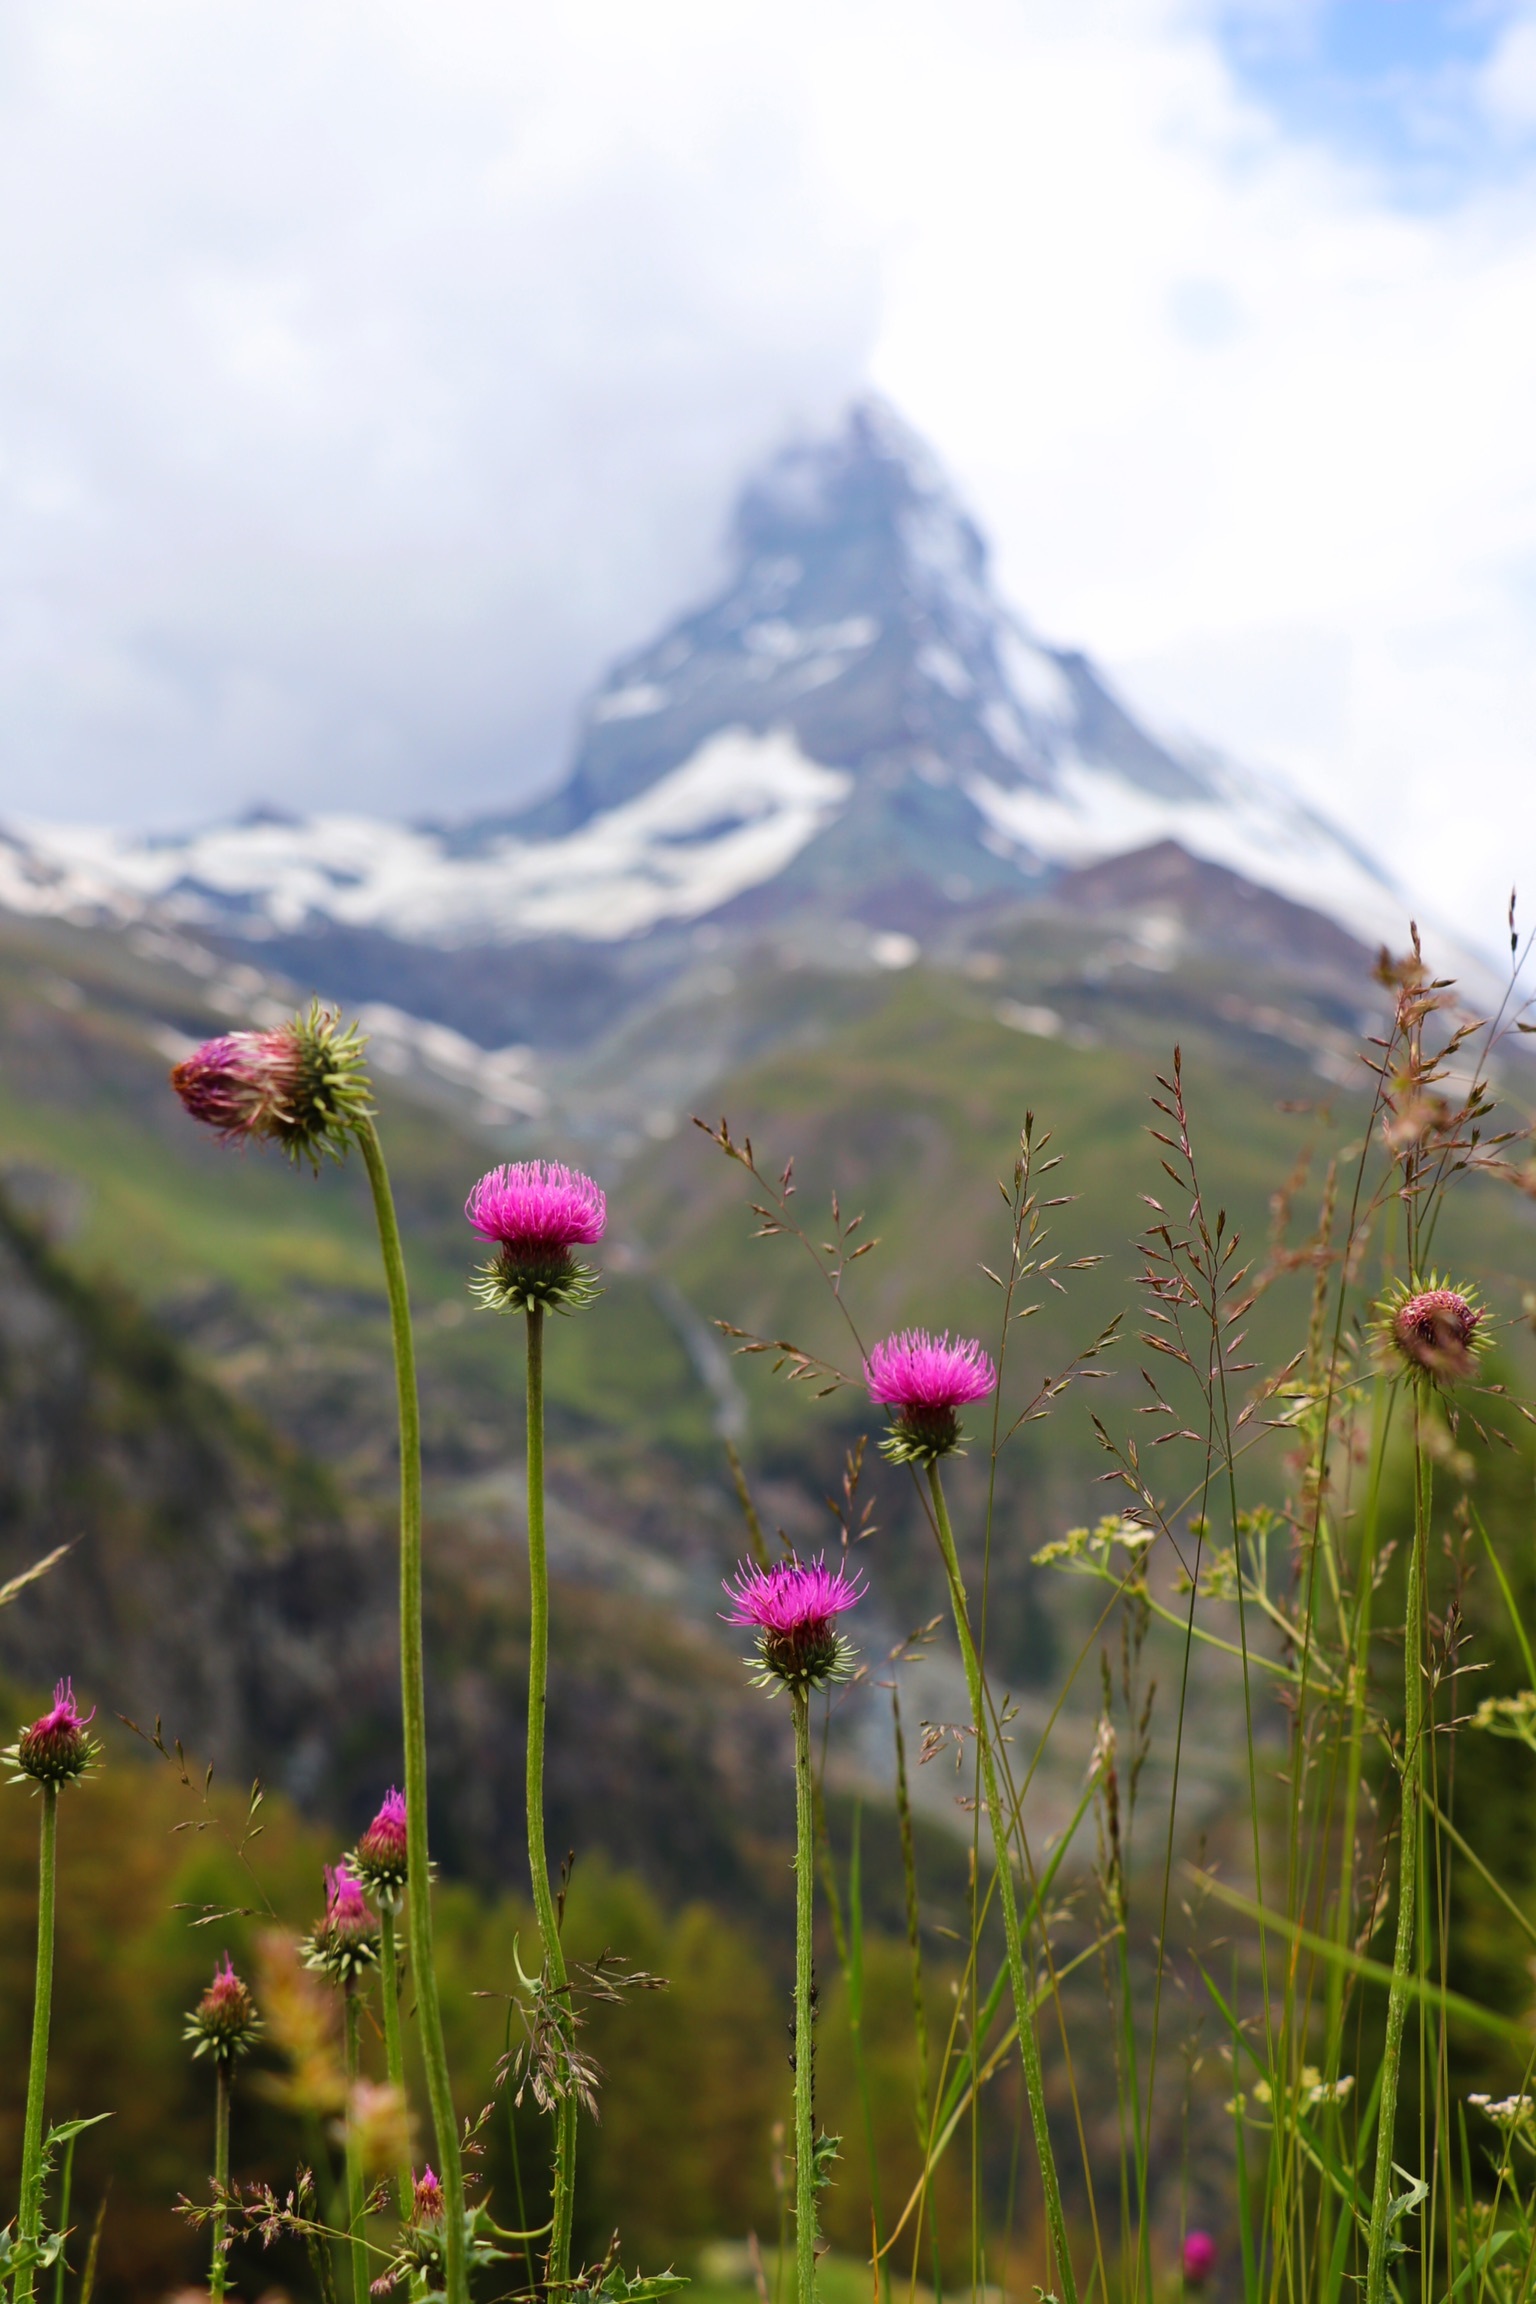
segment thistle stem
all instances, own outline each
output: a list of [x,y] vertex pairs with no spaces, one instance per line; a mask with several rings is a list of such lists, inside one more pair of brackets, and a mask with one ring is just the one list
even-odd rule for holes
[[817,2239],[814,2131],[813,1944],[813,1910],[815,1827],[811,1761],[809,1692],[801,1686],[789,1689],[794,1727],[796,1804],[796,1949],[794,2082],[797,2304],[814,2304]]
[[[544,1441],[544,1307],[535,1304],[527,1310],[527,1519],[530,1586],[530,1621],[526,1757],[526,1822],[532,1892],[542,1941],[545,1987],[555,2000],[563,2034],[570,2017],[568,1979],[548,1871],[544,1813],[544,1769],[548,1664],[549,1602],[545,1512]],[[556,2292],[568,2282],[573,2211],[577,2104],[568,2084],[557,2106],[551,2240],[547,2266],[548,2288]]]
[[[387,2077],[399,2103],[402,2128],[408,2136],[409,2121],[399,2003],[399,1967],[395,1906],[386,1898],[380,1897],[379,1906],[383,2022]],[[407,2157],[396,2174],[397,2209],[403,2222],[409,2215],[413,2204],[414,2181],[406,2144]]]
[[[40,1785],[39,1881],[35,1995],[24,2128],[18,2236],[24,2245],[40,2238],[42,2197],[43,2119],[50,2032],[55,1930],[58,1785],[46,1781]],[[15,2291],[16,2304],[30,2304],[35,2285],[35,2267],[29,2263],[17,2271]]]
[[[73,2163],[77,2138],[72,2134],[66,2143],[61,2173],[58,2229],[61,2234],[68,2233],[71,2207]],[[67,2270],[68,2272],[66,2248],[61,2244],[55,2267],[54,2292],[54,2304],[64,2304]]]
[[965,1669],[982,1774],[984,1796],[991,1825],[1017,2031],[1050,2237],[1065,2304],[1078,2304],[1059,2183],[1047,2118],[1041,2062],[1019,1921],[1006,1813],[999,1798],[984,1686],[937,1461],[929,1461],[928,1479],[939,1543],[950,1587],[953,1614]]
[[363,1120],[355,1131],[370,1182],[388,1294],[396,1374],[401,1457],[400,1644],[407,1830],[407,1914],[409,1951],[444,2206],[446,2304],[468,2304],[463,2169],[442,2025],[433,1946],[430,1875],[423,1648],[420,1423],[414,1349],[404,1260],[391,1189],[378,1135],[371,1120]]
[[1395,2128],[1403,2041],[1415,1947],[1422,1762],[1423,1647],[1425,1608],[1426,1542],[1430,1509],[1431,1464],[1416,1428],[1415,1520],[1408,1570],[1404,1625],[1404,1703],[1398,1903],[1392,1972],[1382,2058],[1373,2188],[1368,2243],[1366,2304],[1384,2304],[1387,2287],[1387,2231],[1391,2208]]
[[[220,2055],[215,2062],[214,2182],[217,2199],[221,2204],[227,2193],[229,2182],[229,2151],[231,2068],[227,2059]],[[222,2205],[216,2208],[213,2221],[209,2281],[209,2293],[215,2304],[224,2296],[227,2283],[227,2261],[225,2248],[226,2214]]]
[[348,2232],[353,2304],[370,2304],[365,2230],[363,2173],[356,2113],[356,2098],[360,2069],[359,2040],[360,2004],[355,1978],[349,1976],[344,1988],[344,2033],[347,2098],[344,2120],[344,2141]]

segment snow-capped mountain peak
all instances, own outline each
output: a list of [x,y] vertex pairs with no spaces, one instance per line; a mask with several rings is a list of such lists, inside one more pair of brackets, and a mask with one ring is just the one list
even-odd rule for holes
[[446,831],[336,815],[297,820],[266,812],[177,841],[40,825],[0,848],[0,902],[25,910],[155,907],[206,928],[258,939],[364,933],[442,949],[562,940],[615,944],[740,903],[920,930],[934,911],[1045,886],[1056,872],[1165,839],[1336,918],[1366,938],[1401,935],[1403,900],[1351,844],[1276,784],[1155,737],[1124,707],[1084,655],[1044,644],[995,593],[983,538],[922,443],[880,402],[860,402],[833,437],[791,444],[745,486],[733,519],[734,570],[723,591],[615,666],[587,703],[569,776],[540,806]]

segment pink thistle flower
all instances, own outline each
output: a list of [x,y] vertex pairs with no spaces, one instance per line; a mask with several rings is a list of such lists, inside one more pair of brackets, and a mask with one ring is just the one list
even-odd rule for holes
[[28,1776],[39,1783],[60,1787],[84,1776],[99,1753],[99,1744],[86,1733],[96,1711],[80,1715],[69,1677],[56,1682],[52,1708],[20,1731],[18,1739],[3,1755],[15,1768],[14,1782]]
[[474,1292],[490,1309],[527,1312],[538,1305],[566,1311],[591,1299],[593,1274],[571,1256],[573,1247],[597,1243],[606,1225],[606,1195],[591,1178],[558,1162],[534,1160],[497,1167],[481,1178],[466,1201],[466,1218],[480,1237],[497,1244],[498,1255],[481,1270]]
[[194,2044],[194,2057],[208,2055],[216,2062],[230,2062],[248,2051],[261,2029],[261,2021],[250,1989],[234,1970],[227,1952],[195,2010],[189,2013],[184,2038]]
[[809,1565],[783,1560],[767,1570],[740,1565],[735,1582],[722,1587],[735,1605],[725,1621],[757,1629],[761,1686],[776,1681],[799,1689],[814,1688],[846,1676],[854,1653],[837,1628],[837,1617],[857,1604],[867,1589],[862,1578],[843,1569],[829,1570],[823,1559]]
[[1201,2287],[1210,2276],[1215,2266],[1217,2252],[1215,2242],[1209,2233],[1199,2229],[1192,2229],[1184,2237],[1181,2254],[1181,2264],[1184,2281],[1191,2285]]
[[444,2197],[439,2180],[429,2163],[415,2181],[413,2193],[412,2221],[417,2224],[440,2222],[444,2211]]
[[378,1925],[365,1899],[360,1880],[344,1865],[325,1866],[326,1909],[304,1946],[306,1965],[329,1975],[334,1982],[350,1983],[362,1970],[377,1964],[379,1949]]
[[225,1141],[259,1140],[276,1142],[293,1157],[344,1156],[350,1129],[372,1112],[360,1034],[355,1026],[342,1028],[339,1015],[313,1002],[309,1011],[272,1030],[228,1032],[203,1044],[172,1068],[171,1082],[191,1117],[215,1129]]
[[895,1412],[883,1452],[894,1462],[931,1462],[954,1451],[961,1437],[957,1409],[990,1395],[997,1381],[994,1365],[978,1340],[933,1335],[923,1329],[907,1329],[877,1343],[863,1365],[871,1400]]
[[1452,1382],[1470,1375],[1487,1338],[1480,1332],[1487,1313],[1468,1293],[1438,1283],[1432,1276],[1430,1286],[1411,1293],[1404,1287],[1389,1305],[1382,1325],[1389,1340],[1404,1363],[1438,1382]]
[[352,1871],[373,1896],[397,1904],[408,1877],[406,1800],[397,1788],[391,1788],[348,1861]]

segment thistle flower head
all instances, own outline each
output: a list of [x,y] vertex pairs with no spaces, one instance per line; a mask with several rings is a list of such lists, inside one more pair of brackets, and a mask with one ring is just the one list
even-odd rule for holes
[[765,1570],[741,1564],[734,1582],[723,1586],[734,1605],[725,1621],[757,1629],[759,1668],[754,1683],[771,1688],[777,1683],[803,1691],[848,1676],[855,1653],[837,1628],[837,1617],[853,1607],[867,1590],[861,1578],[841,1568],[830,1570],[822,1559],[806,1566],[790,1559]]
[[96,1710],[82,1716],[78,1710],[70,1678],[56,1682],[52,1708],[20,1731],[16,1742],[1,1755],[13,1767],[12,1783],[30,1779],[39,1784],[61,1787],[84,1777],[100,1754],[100,1744],[86,1733]]
[[439,2222],[444,2214],[444,2197],[441,2184],[429,2163],[414,2182],[411,2221],[416,2224]]
[[234,1031],[204,1043],[172,1069],[171,1082],[191,1116],[216,1130],[225,1141],[263,1140],[276,1143],[295,1161],[306,1156],[317,1167],[321,1157],[343,1158],[354,1126],[371,1115],[370,1086],[363,1057],[363,1037],[355,1025],[343,1027],[339,1013],[312,1002],[308,1011],[273,1029]]
[[922,1329],[905,1329],[875,1345],[863,1368],[871,1400],[892,1410],[892,1423],[881,1451],[893,1462],[931,1462],[955,1450],[961,1437],[957,1409],[990,1395],[997,1381],[993,1363],[979,1341],[932,1334]]
[[1210,2234],[1201,2229],[1192,2229],[1186,2233],[1181,2250],[1181,2264],[1184,2281],[1193,2286],[1203,2285],[1214,2269],[1217,2253],[1215,2243]]
[[1383,1337],[1405,1365],[1437,1384],[1448,1384],[1469,1376],[1488,1340],[1483,1328],[1486,1316],[1473,1291],[1453,1288],[1431,1273],[1427,1285],[1398,1283],[1383,1302],[1378,1325]]
[[302,1947],[306,1966],[327,1975],[334,1982],[345,1985],[379,1961],[379,1935],[377,1923],[365,1899],[359,1879],[344,1865],[325,1867],[326,1909]]
[[395,1788],[390,1789],[347,1862],[351,1871],[374,1898],[398,1904],[407,1881],[407,1811],[404,1796]]
[[183,2039],[193,2044],[193,2057],[209,2056],[215,2063],[230,2063],[248,2051],[263,2027],[249,1986],[237,1975],[227,1952],[195,2009],[188,2013]]
[[497,1255],[478,1272],[473,1291],[485,1306],[499,1311],[526,1311],[538,1306],[567,1311],[589,1301],[595,1291],[594,1274],[572,1256],[573,1247],[597,1243],[606,1224],[606,1196],[591,1178],[558,1162],[531,1160],[497,1167],[478,1180],[466,1203],[465,1215],[476,1233],[497,1245]]

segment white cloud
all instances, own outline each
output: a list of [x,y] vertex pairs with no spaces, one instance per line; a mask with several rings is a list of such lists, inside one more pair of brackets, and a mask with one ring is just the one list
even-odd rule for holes
[[[1169,718],[1284,768],[1404,877],[1472,927],[1496,925],[1513,870],[1536,884],[1536,677],[1530,667],[1536,580],[1536,173],[1529,156],[1432,214],[1396,204],[1392,185],[1362,163],[1292,141],[1232,85],[1203,10],[1127,2],[1044,12],[969,7],[970,43],[904,13],[907,55],[886,54],[888,104],[865,115],[860,174],[882,176],[890,209],[907,189],[909,235],[891,279],[875,373],[957,464],[998,540],[1003,580],[1046,629],[1089,645]],[[902,156],[923,118],[951,129],[922,139],[915,169]]]
[[1474,87],[1500,167],[1470,169],[1459,200],[1411,208],[1367,161],[1297,141],[1236,87],[1216,35],[1216,0],[611,0],[552,10],[485,0],[16,1],[0,23],[0,692],[14,810],[179,819],[256,797],[417,810],[508,802],[557,762],[577,697],[606,659],[707,581],[733,475],[792,419],[820,417],[868,372],[936,442],[996,539],[1004,584],[1043,629],[1094,649],[1168,716],[1286,769],[1401,873],[1475,928],[1517,871],[1536,883],[1536,681],[1529,638],[1536,595],[1536,168],[1530,149],[1533,13],[1516,11]]
[[561,758],[575,701],[609,651],[644,634],[661,605],[711,579],[733,480],[794,415],[823,419],[860,379],[876,315],[876,281],[853,220],[807,150],[768,21],[725,39],[709,5],[545,11],[462,0],[407,6],[345,0],[24,1],[0,22],[0,679],[10,810],[184,819],[254,798],[422,809],[508,802]]

